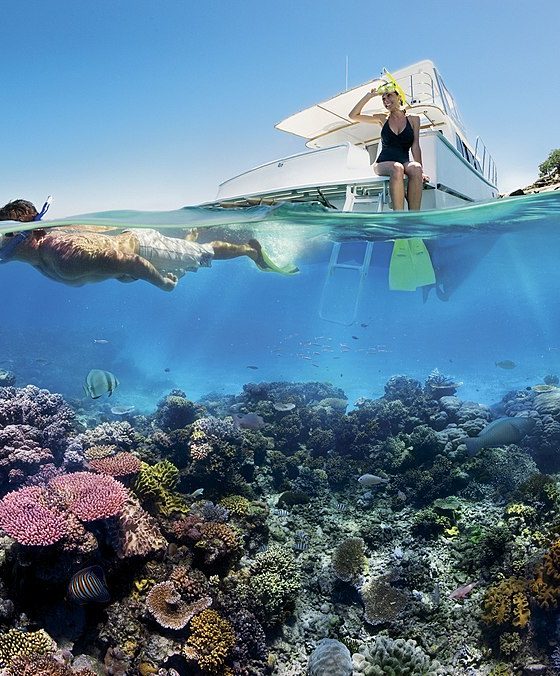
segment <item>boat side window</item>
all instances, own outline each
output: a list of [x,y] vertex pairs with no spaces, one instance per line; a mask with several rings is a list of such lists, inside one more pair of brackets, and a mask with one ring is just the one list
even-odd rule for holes
[[456,138],[456,144],[457,148],[463,157],[474,167],[480,172],[481,172],[480,164],[470,149],[466,145],[463,141],[458,134],[455,134]]

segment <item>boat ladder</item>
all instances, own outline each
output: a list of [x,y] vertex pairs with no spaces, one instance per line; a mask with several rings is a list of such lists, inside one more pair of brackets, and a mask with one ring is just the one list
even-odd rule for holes
[[[349,326],[355,322],[361,296],[371,263],[373,247],[373,242],[369,241],[365,242],[353,241],[351,242],[335,242],[332,249],[326,276],[321,295],[319,311],[319,317],[324,320],[343,325]],[[357,186],[347,186],[345,202],[343,208],[343,212],[354,212],[356,204],[365,204],[376,205],[376,211],[382,211],[387,201],[387,182],[382,182],[374,194],[367,193],[359,194]]]

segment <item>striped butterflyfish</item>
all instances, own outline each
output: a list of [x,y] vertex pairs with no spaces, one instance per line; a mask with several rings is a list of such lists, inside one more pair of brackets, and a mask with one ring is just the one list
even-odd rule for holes
[[68,598],[77,603],[82,604],[90,602],[106,603],[111,599],[107,588],[104,571],[100,566],[92,566],[81,570],[74,574],[69,583],[68,588]]
[[84,393],[94,399],[101,397],[103,394],[108,392],[109,397],[119,384],[118,379],[111,372],[98,369],[92,369],[88,374],[83,385]]

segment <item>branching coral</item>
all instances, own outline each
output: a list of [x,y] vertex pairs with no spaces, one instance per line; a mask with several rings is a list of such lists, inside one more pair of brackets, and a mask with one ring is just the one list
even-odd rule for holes
[[106,518],[117,515],[123,508],[127,496],[126,490],[122,484],[111,477],[85,472],[60,475],[49,482],[49,488],[55,491],[64,503],[66,507],[82,521],[86,522]]
[[115,477],[126,476],[139,473],[141,466],[141,461],[134,454],[127,452],[119,452],[112,456],[92,460],[88,463],[91,469],[99,473]]
[[66,521],[64,512],[49,504],[48,494],[46,490],[40,487],[26,487],[7,494],[0,502],[0,525],[5,532],[19,542],[26,545],[44,546],[56,543],[66,535],[67,531]]
[[190,627],[191,632],[184,649],[185,656],[190,660],[195,660],[202,671],[211,674],[223,674],[225,663],[235,644],[236,638],[232,625],[213,610],[204,610],[192,620]]
[[18,656],[44,655],[53,652],[56,647],[56,645],[49,635],[42,629],[34,632],[27,632],[16,629],[11,629],[4,633],[0,634],[0,666],[5,667],[9,665],[12,659]]
[[300,587],[300,571],[292,552],[280,546],[272,546],[265,551],[258,554],[251,568],[251,573],[247,587],[247,596],[255,614],[264,624],[271,625],[281,622],[292,607]]
[[531,584],[531,591],[534,599],[541,608],[547,609],[556,608],[560,597],[560,540],[558,540],[551,545],[549,550],[545,555],[542,563],[537,569],[534,579]]

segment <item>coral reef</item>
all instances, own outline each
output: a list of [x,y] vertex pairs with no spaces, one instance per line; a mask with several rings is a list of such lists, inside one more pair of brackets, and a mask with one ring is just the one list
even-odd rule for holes
[[431,659],[413,640],[393,639],[379,634],[358,653],[353,655],[354,669],[354,675],[364,674],[364,676],[436,676],[447,673],[437,661]]
[[204,610],[193,619],[190,626],[191,632],[184,649],[185,656],[191,661],[195,661],[203,672],[211,674],[225,673],[223,667],[236,642],[236,637],[232,625],[215,611],[211,610]]
[[321,639],[310,656],[308,670],[310,676],[352,676],[353,666],[350,652],[346,646],[339,641],[332,639]]

